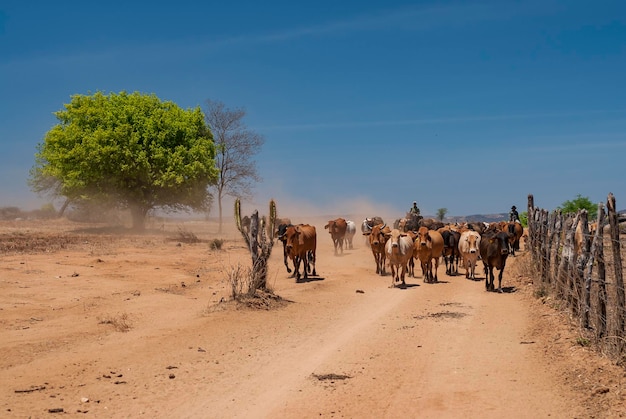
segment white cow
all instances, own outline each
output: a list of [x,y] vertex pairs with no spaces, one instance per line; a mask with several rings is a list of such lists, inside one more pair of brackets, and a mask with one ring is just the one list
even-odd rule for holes
[[349,220],[347,221],[347,225],[346,232],[344,238],[347,243],[349,247],[349,249],[353,249],[353,238],[356,233],[356,225],[354,221]]
[[413,256],[413,250],[414,246],[411,237],[397,229],[393,229],[385,246],[385,251],[392,273],[392,282],[390,288],[395,287],[395,283],[401,280],[403,285],[405,284],[405,277],[409,261]]
[[466,278],[471,279],[475,279],[475,269],[477,262],[481,237],[478,232],[471,230],[467,230],[462,233],[459,242],[458,246],[466,273]]

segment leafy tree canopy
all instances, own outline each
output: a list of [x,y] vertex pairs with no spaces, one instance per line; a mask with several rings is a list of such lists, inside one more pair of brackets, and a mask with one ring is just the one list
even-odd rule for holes
[[566,201],[561,204],[558,208],[565,214],[570,213],[574,213],[581,209],[586,209],[591,219],[595,219],[597,215],[597,204],[595,204],[587,197],[582,197],[579,193],[575,199]]
[[153,208],[205,210],[210,204],[211,196],[206,189],[218,179],[215,164],[215,147],[211,133],[204,121],[204,115],[200,108],[184,110],[172,102],[162,101],[155,95],[125,92],[106,94],[98,92],[92,95],[74,95],[64,109],[55,113],[59,123],[46,133],[43,142],[38,145],[35,164],[31,171],[29,182],[32,189],[40,193],[47,189],[53,189],[55,194],[77,201],[86,199],[113,203],[121,208],[129,208],[133,216],[133,227],[142,229],[148,212]]
[[519,214],[520,222],[524,228],[528,226],[528,213],[529,212],[525,211]]

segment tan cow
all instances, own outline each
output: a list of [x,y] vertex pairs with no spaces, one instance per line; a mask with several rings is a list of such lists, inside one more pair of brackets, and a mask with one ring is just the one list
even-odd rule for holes
[[385,224],[381,223],[373,226],[370,231],[364,232],[364,235],[368,236],[370,247],[376,263],[376,274],[385,275],[385,264],[386,260],[385,245],[388,239],[391,229]]
[[413,241],[407,234],[397,229],[393,229],[389,235],[385,248],[386,257],[388,258],[390,267],[392,272],[392,280],[390,288],[394,288],[396,282],[401,281],[404,286],[405,284],[405,277],[408,267],[409,260],[413,257]]
[[[437,271],[439,263],[439,259],[442,255],[444,244],[443,237],[438,231],[430,230],[426,227],[420,227],[414,243],[415,248],[415,252],[420,261],[424,279],[424,282],[438,282]],[[432,271],[433,263],[433,259],[435,262],[434,276]]]
[[458,248],[461,255],[463,266],[466,271],[466,278],[474,280],[476,279],[475,274],[475,270],[479,254],[479,249],[481,237],[478,232],[471,230],[467,230],[462,233],[458,244]]

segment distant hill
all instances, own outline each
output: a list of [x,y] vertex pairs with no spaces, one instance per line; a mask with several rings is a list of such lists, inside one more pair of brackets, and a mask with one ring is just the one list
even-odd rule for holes
[[488,223],[508,220],[508,213],[498,213],[494,214],[478,214],[462,216],[451,216],[445,217],[444,222],[452,223],[457,222],[461,223],[464,222],[484,222]]

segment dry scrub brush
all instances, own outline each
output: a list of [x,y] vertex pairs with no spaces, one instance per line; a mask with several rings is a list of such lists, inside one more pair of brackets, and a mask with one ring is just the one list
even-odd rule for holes
[[[256,293],[260,288],[259,284],[260,278],[258,274],[258,267],[244,267],[240,262],[236,265],[231,267],[228,273],[228,279],[231,289],[231,295],[232,299],[239,301],[246,298],[254,297]],[[266,284],[263,288],[265,292],[271,293],[272,291]]]
[[124,313],[113,316],[106,316],[99,319],[99,324],[109,324],[113,326],[116,331],[121,332],[128,332],[132,327],[129,317],[128,313]]

